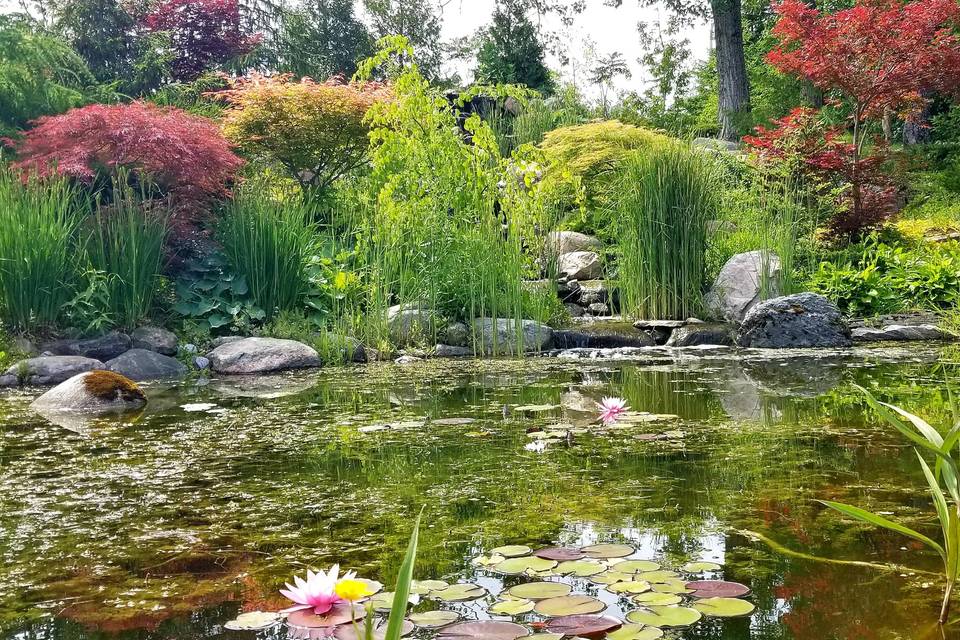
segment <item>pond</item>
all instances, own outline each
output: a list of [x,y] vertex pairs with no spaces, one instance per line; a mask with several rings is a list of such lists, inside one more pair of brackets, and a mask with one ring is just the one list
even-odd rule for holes
[[[148,387],[150,407],[136,418],[50,423],[27,410],[32,393],[0,396],[0,638],[255,638],[254,632],[226,632],[221,626],[242,611],[285,607],[277,591],[294,574],[338,562],[367,578],[393,583],[417,512],[424,509],[416,578],[474,582],[493,594],[516,581],[477,567],[473,559],[501,545],[578,546],[609,542],[631,544],[637,556],[670,568],[699,560],[723,565],[713,576],[750,585],[756,610],[749,618],[704,620],[666,637],[689,639],[813,640],[959,637],[933,626],[939,607],[938,559],[904,538],[852,524],[819,504],[818,499],[839,500],[893,515],[933,536],[937,531],[922,475],[902,438],[867,412],[855,382],[941,426],[952,421],[947,383],[956,373],[954,352],[931,347],[815,353],[655,355],[640,361],[538,359],[381,364],[259,379],[196,381]],[[605,431],[598,428],[595,401],[617,395],[646,416]],[[584,577],[571,582],[621,614],[632,608]],[[485,618],[493,596],[454,607],[466,618]],[[897,571],[821,561],[808,556],[911,567]],[[283,638],[279,627],[259,637]]]

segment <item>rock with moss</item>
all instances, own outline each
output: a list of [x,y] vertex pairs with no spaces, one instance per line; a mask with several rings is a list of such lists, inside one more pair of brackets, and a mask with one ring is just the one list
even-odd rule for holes
[[31,409],[40,413],[76,412],[89,413],[104,413],[128,411],[142,408],[147,402],[146,396],[142,390],[135,382],[115,372],[95,370],[74,376],[46,392],[31,404]]
[[221,345],[207,354],[212,370],[219,374],[248,375],[295,369],[300,369],[320,367],[322,363],[320,356],[312,347],[296,341],[272,338],[248,338]]

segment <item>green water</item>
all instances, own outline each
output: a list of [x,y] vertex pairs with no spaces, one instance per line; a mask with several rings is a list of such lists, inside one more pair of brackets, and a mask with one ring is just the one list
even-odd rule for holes
[[[933,536],[937,530],[912,451],[896,435],[865,412],[854,381],[942,426],[951,422],[946,381],[955,377],[952,353],[914,348],[786,358],[662,357],[635,363],[547,360],[425,363],[325,370],[311,375],[149,387],[149,410],[134,418],[54,425],[28,411],[31,393],[0,396],[0,638],[254,638],[252,633],[223,632],[221,625],[242,610],[280,608],[284,603],[275,591],[294,573],[339,562],[369,578],[393,582],[415,513],[425,506],[417,577],[475,581],[496,592],[501,578],[474,570],[470,559],[500,544],[550,545],[627,540],[645,557],[673,566],[692,558],[721,562],[724,578],[749,584],[757,610],[751,618],[703,622],[668,637],[691,639],[863,639],[960,637],[953,629],[935,630],[940,584],[932,575],[823,563],[779,553],[746,532],[757,532],[792,550],[830,558],[906,565],[922,571],[937,570],[937,558],[899,537],[846,523],[814,501],[831,498],[894,514]],[[678,417],[603,433],[581,433],[543,446],[527,434],[560,423],[586,428],[596,423],[592,403],[606,395],[624,396],[635,410]],[[480,617],[489,600],[460,607],[466,616]],[[581,589],[593,594],[598,587],[579,580]],[[259,637],[283,638],[280,629]]]

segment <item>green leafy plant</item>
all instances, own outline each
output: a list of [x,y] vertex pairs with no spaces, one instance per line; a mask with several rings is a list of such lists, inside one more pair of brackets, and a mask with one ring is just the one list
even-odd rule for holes
[[902,302],[897,296],[888,279],[883,276],[876,264],[860,267],[849,263],[838,265],[828,262],[822,262],[811,280],[811,288],[835,302],[840,309],[851,315],[858,316],[871,316],[892,312],[900,308]]
[[81,277],[81,282],[85,283],[64,307],[63,312],[63,320],[82,335],[90,335],[99,334],[116,325],[116,317],[113,313],[114,306],[113,290],[117,276],[92,268],[86,270]]
[[[879,413],[882,418],[913,443],[920,466],[927,481],[943,536],[942,543],[910,528],[881,516],[850,505],[828,501],[820,501],[825,505],[853,519],[890,530],[913,539],[936,551],[943,561],[945,581],[944,595],[939,622],[944,625],[949,619],[952,595],[960,575],[960,467],[958,461],[960,438],[960,421],[944,435],[922,419],[890,404],[879,402],[865,388],[857,387],[865,396],[870,407]],[[920,452],[934,455],[935,464],[932,469]]]
[[225,256],[219,253],[211,253],[199,259],[187,261],[175,286],[176,302],[172,309],[190,323],[203,323],[212,331],[228,328],[238,332],[248,329],[266,318],[266,313],[252,301],[246,278],[232,271]]
[[[416,519],[409,543],[397,577],[393,602],[391,608],[384,640],[401,640],[403,623],[406,615],[413,577],[419,540],[419,532],[422,515],[422,510]],[[366,630],[366,640],[373,640],[373,632],[369,625]],[[373,617],[368,615],[368,620]]]

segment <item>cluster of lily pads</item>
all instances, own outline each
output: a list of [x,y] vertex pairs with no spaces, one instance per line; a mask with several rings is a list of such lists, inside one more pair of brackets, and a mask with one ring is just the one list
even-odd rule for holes
[[[487,589],[475,583],[450,583],[440,580],[413,581],[410,598],[415,607],[405,620],[404,636],[425,629],[441,640],[560,640],[570,638],[621,640],[657,640],[668,630],[689,627],[704,618],[748,617],[756,607],[744,598],[751,590],[743,584],[703,578],[722,570],[720,565],[709,562],[692,562],[674,571],[649,560],[636,558],[636,548],[625,544],[600,544],[583,547],[554,547],[535,550],[525,545],[502,546],[472,560],[478,570],[511,577],[506,582],[514,583],[492,598]],[[373,593],[361,601],[335,604],[328,612],[294,611],[285,616],[289,637],[307,639],[333,636],[338,640],[358,640],[359,622],[370,612],[381,617],[391,609],[394,594],[382,591],[380,583],[366,581]],[[596,597],[575,592],[571,578],[586,580],[618,598],[619,609],[627,611],[624,619],[604,614],[608,605]],[[230,628],[262,628],[283,622],[283,614],[252,613],[239,617]],[[485,598],[487,620],[461,620],[462,613],[451,608],[457,603],[473,603]],[[375,627],[375,637],[383,637],[382,622]],[[436,603],[427,607],[416,606],[425,601]],[[476,606],[465,609],[477,615]]]

